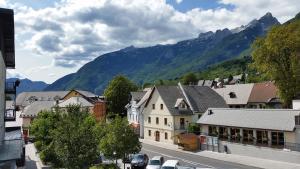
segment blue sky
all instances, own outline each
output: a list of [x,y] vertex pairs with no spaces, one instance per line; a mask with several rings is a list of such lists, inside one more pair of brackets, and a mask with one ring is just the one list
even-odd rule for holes
[[15,23],[16,69],[8,72],[9,77],[13,77],[28,78],[32,80],[39,80],[50,83],[65,75],[75,72],[83,65],[88,62],[105,53],[117,50],[132,45],[139,47],[152,46],[150,45],[175,43],[179,41],[197,37],[199,33],[227,28],[232,29],[247,24],[255,18],[259,18],[269,11],[281,22],[284,22],[296,15],[300,10],[300,5],[299,0],[253,0],[249,1],[239,0],[55,0],[0,0],[0,6],[14,9],[15,13]]

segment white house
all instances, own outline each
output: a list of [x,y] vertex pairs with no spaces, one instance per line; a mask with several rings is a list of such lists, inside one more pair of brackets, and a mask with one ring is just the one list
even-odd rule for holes
[[151,88],[146,88],[142,91],[135,92],[131,92],[131,98],[130,103],[126,105],[127,113],[127,118],[130,125],[134,128],[136,133],[142,138],[144,137],[144,126],[143,121],[144,123],[143,116],[142,111],[143,111],[145,103],[149,96],[151,92]]

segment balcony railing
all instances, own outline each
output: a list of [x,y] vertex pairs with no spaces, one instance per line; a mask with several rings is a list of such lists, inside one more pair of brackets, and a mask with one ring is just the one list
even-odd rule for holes
[[15,121],[16,119],[16,113],[15,109],[6,109],[5,116],[5,121]]
[[15,96],[16,92],[16,86],[17,88],[20,83],[20,81],[18,80],[14,82],[6,82],[5,91],[6,94],[14,94]]

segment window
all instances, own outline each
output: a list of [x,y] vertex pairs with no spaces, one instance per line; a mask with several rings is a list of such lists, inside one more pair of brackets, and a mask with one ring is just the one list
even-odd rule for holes
[[180,118],[180,129],[184,129],[185,127],[185,123],[184,125],[185,121],[184,123],[184,118]]
[[169,133],[165,132],[165,140],[169,139],[168,138],[168,134]]
[[156,117],[156,124],[159,124],[159,119],[160,118]]
[[217,130],[218,129],[214,126],[209,126],[209,131],[208,135],[211,136],[217,136],[218,135]]
[[296,125],[300,125],[300,115],[296,116],[295,117],[295,123]]
[[252,144],[253,142],[253,130],[249,130],[245,129],[243,131],[243,142],[245,143],[247,143],[250,144],[248,143]]
[[185,109],[186,107],[184,102],[181,103],[181,108]]
[[164,118],[164,125],[167,125],[168,121],[167,123],[167,118]]
[[163,110],[163,104],[160,104],[160,109]]
[[230,92],[229,94],[230,98],[236,98],[236,96],[235,92]]
[[148,122],[150,125],[151,121],[151,117],[148,117]]
[[219,127],[219,138],[222,140],[228,140],[228,128],[224,127]]
[[203,114],[198,114],[198,119],[200,119],[202,115]]
[[272,140],[272,146],[283,146],[284,144],[284,133],[282,132],[271,132]]
[[257,135],[257,144],[263,145],[267,145],[268,143],[268,132],[265,130],[258,130],[256,131]]
[[148,130],[148,136],[151,136],[151,130]]
[[152,104],[152,109],[155,109],[155,104]]
[[232,128],[230,129],[231,135],[231,141],[238,142],[240,142],[241,138],[240,131],[240,129],[236,128]]

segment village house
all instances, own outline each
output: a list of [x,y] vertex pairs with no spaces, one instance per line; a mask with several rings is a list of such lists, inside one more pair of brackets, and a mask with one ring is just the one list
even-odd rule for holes
[[209,107],[227,107],[227,106],[223,98],[221,97],[209,87],[205,86],[184,86],[179,83],[177,86],[156,86],[152,89],[148,99],[142,112],[143,116],[144,124],[144,139],[154,140],[160,142],[173,143],[177,144],[177,135],[178,135],[187,131],[187,128],[190,123],[195,123],[201,116]]
[[282,104],[279,98],[277,93],[277,89],[273,82],[263,82],[259,83],[240,84],[230,85],[225,85],[222,87],[216,88],[212,88],[221,96],[222,96],[230,108],[281,108]]
[[0,71],[0,168],[13,168],[20,167],[24,166],[25,162],[25,150],[22,136],[20,127],[7,127],[6,122],[12,121],[16,121],[16,113],[14,103],[6,107],[6,98],[9,97],[15,101],[16,93],[16,88],[19,84],[19,81],[12,82],[6,83],[6,69],[15,69],[15,59],[14,36],[14,14],[13,10],[0,8]]
[[151,88],[146,88],[142,91],[132,92],[130,93],[131,97],[131,99],[129,103],[125,106],[127,110],[127,118],[129,123],[134,129],[135,133],[139,135],[140,138],[144,138],[144,123],[143,125],[144,120],[142,112],[144,108],[146,102],[151,92]]
[[29,92],[21,93],[16,99],[19,100],[18,104],[21,108],[21,113],[23,133],[26,138],[29,137],[30,133],[29,128],[32,121],[37,116],[40,111],[50,111],[53,107],[57,107],[63,109],[61,110],[66,110],[67,106],[72,105],[79,105],[83,108],[85,108],[95,117],[97,121],[105,120],[106,116],[106,105],[103,97],[99,97],[91,92],[78,90],[73,90],[69,91],[60,91],[54,92],[56,91],[44,92]]
[[[300,163],[299,159],[300,157],[300,110],[284,109],[241,109],[219,108],[209,108],[197,122],[200,126],[202,135],[206,136],[205,139],[201,139],[201,149],[207,149],[212,151],[223,152],[256,157],[275,160],[278,160],[296,163]],[[273,157],[275,153],[277,157]]]

